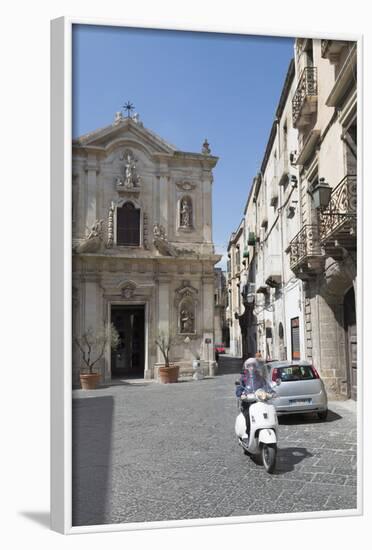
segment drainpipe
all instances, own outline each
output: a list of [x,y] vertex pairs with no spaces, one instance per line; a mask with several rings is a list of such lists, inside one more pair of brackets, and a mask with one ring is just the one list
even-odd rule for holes
[[[283,237],[284,239],[283,230],[283,212],[284,208],[280,208],[280,236],[281,244],[280,242],[281,248],[281,263],[282,285],[283,310],[284,324],[283,329],[284,333],[284,337],[286,358],[288,361],[288,356],[287,333],[287,328],[286,305],[286,294],[285,281],[284,258],[284,252]],[[281,185],[279,190],[280,198],[280,204],[283,205],[283,195],[282,197],[283,191],[282,187]]]

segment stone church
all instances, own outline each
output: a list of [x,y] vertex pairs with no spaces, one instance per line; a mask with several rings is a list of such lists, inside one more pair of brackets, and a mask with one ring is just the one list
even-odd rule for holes
[[[73,141],[72,164],[73,330],[76,337],[88,330],[98,332],[114,324],[120,336],[120,346],[114,351],[107,344],[104,356],[95,366],[105,383],[114,378],[157,378],[157,368],[163,361],[155,341],[160,335],[172,336],[171,361],[180,365],[180,374],[189,372],[194,354],[200,354],[204,370],[207,374],[211,368],[214,352],[214,266],[221,257],[215,254],[212,238],[212,171],[218,159],[212,155],[206,140],[200,153],[182,152],[142,125],[138,115],[124,117],[117,112],[113,124],[84,135]],[[79,349],[74,344],[73,357],[73,383],[78,384],[81,361]]]

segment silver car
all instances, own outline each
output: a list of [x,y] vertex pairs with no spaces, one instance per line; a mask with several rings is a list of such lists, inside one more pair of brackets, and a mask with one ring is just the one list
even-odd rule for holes
[[308,362],[300,361],[274,361],[265,365],[270,378],[273,383],[280,379],[280,384],[275,387],[275,391],[277,396],[272,402],[275,406],[278,415],[316,412],[320,420],[325,420],[328,412],[328,403],[327,396],[324,384],[314,366]]

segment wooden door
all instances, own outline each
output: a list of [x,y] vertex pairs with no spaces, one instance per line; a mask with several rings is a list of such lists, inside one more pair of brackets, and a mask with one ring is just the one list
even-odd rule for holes
[[344,318],[345,326],[346,348],[348,375],[348,388],[350,398],[356,400],[357,398],[357,333],[356,314],[354,288],[351,288],[345,296],[344,303]]

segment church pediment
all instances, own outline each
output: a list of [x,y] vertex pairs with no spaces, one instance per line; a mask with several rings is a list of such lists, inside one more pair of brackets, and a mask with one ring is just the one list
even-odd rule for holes
[[77,148],[96,148],[109,154],[114,149],[124,144],[142,147],[150,154],[173,154],[178,148],[168,143],[153,132],[144,127],[142,123],[134,121],[133,118],[123,118],[109,126],[84,135],[73,141],[73,146]]

